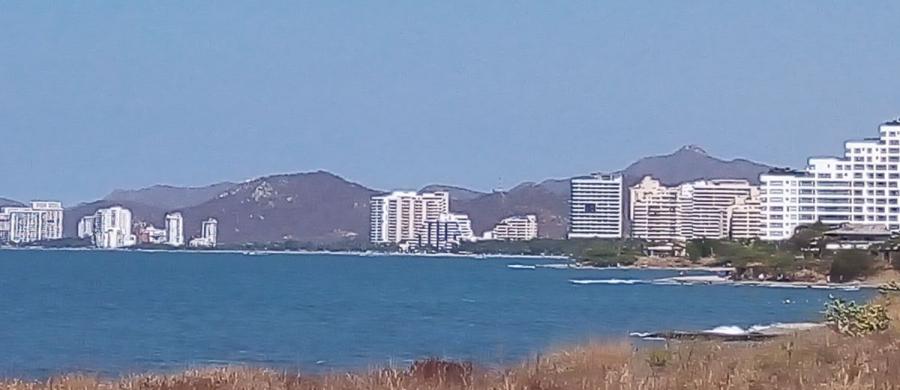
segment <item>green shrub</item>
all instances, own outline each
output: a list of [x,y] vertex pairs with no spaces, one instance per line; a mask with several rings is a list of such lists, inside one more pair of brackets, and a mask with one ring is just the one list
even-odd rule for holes
[[828,324],[839,333],[855,337],[863,336],[869,334],[886,330],[889,326],[890,320],[885,306],[877,304],[867,304],[859,305],[852,301],[849,302],[834,298],[826,304],[825,317]]

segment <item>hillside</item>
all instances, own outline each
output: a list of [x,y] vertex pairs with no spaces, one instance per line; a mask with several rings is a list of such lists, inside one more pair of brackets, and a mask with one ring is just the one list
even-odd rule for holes
[[435,184],[423,187],[419,192],[431,192],[444,191],[449,193],[451,201],[465,201],[474,199],[488,194],[483,192],[472,190],[457,186]]
[[22,206],[24,205],[20,202],[13,200],[5,198],[0,198],[0,207],[13,207]]
[[199,233],[201,221],[211,216],[219,221],[219,241],[225,243],[263,242],[286,240],[325,242],[352,238],[367,239],[369,228],[369,199],[376,191],[345,180],[328,172],[319,172],[269,176],[239,184],[214,199],[182,210],[185,218],[185,235],[190,236]]
[[107,195],[103,200],[115,202],[133,202],[148,205],[165,210],[176,210],[198,205],[214,198],[235,186],[235,183],[224,182],[202,187],[180,187],[165,185],[157,185],[136,190],[116,190]]
[[[353,238],[365,241],[368,237],[369,197],[380,192],[345,180],[331,173],[319,172],[270,176],[239,184],[221,183],[205,187],[187,188],[157,186],[136,190],[117,190],[101,201],[76,206],[66,211],[66,235],[74,235],[78,220],[98,208],[119,204],[133,209],[135,221],[143,220],[161,226],[165,211],[180,210],[185,216],[185,234],[189,237],[198,233],[202,219],[215,216],[219,221],[221,243],[235,243],[292,240],[326,242]],[[469,214],[476,234],[480,235],[503,218],[514,215],[533,214],[538,215],[540,236],[547,238],[561,238],[565,236],[568,217],[569,179],[551,179],[540,182],[525,182],[507,191],[487,193],[449,185],[432,185],[424,187],[423,191],[448,191],[451,195],[451,211]],[[712,157],[697,146],[686,146],[673,153],[640,159],[622,171],[627,186],[635,184],[645,175],[651,175],[670,185],[706,178],[741,178],[757,183],[759,174],[768,170],[768,166],[741,159],[728,161]]]
[[565,235],[566,229],[568,196],[553,191],[542,185],[530,183],[526,183],[504,192],[496,192],[471,199],[451,202],[451,211],[468,214],[472,222],[474,231],[479,235],[483,232],[492,228],[499,220],[512,215],[534,214],[538,216],[540,236],[551,238],[560,238]]

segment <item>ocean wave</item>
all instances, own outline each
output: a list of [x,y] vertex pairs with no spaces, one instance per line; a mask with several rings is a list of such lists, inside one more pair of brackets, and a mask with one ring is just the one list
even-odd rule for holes
[[756,325],[746,328],[735,325],[724,325],[701,331],[682,331],[660,332],[631,332],[628,336],[648,340],[656,340],[670,338],[690,338],[696,336],[717,337],[726,338],[746,336],[761,337],[771,337],[791,334],[796,332],[805,331],[826,326],[822,323],[798,322],[800,323],[774,323],[766,325]]
[[515,269],[532,270],[536,269],[536,266],[534,265],[513,264],[508,264],[506,268]]
[[628,279],[572,279],[568,281],[573,284],[584,285],[596,284],[619,285],[630,285],[642,283],[648,283],[644,280]]

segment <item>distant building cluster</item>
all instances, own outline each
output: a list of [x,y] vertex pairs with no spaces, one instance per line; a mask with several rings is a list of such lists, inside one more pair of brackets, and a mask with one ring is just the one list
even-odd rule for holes
[[[99,209],[93,214],[83,217],[78,224],[78,237],[84,239],[90,239],[97,248],[111,249],[128,247],[140,244],[148,244],[167,245],[173,247],[181,247],[185,246],[184,229],[184,220],[182,214],[178,212],[166,213],[164,228],[158,228],[144,221],[133,225],[132,213],[129,209],[119,206]],[[201,236],[191,240],[190,247],[215,247],[217,243],[217,221],[211,218],[203,222]]]
[[[377,244],[395,244],[411,248],[447,250],[457,247],[464,241],[475,241],[479,239],[474,232],[468,215],[450,212],[450,197],[448,192],[409,192],[398,191],[372,197],[370,201],[370,242]],[[528,216],[515,216],[503,220],[489,232],[485,232],[482,239],[511,240],[529,240],[537,237],[537,223],[535,215]]]
[[695,239],[747,239],[759,237],[762,230],[762,211],[759,188],[745,180],[717,179],[696,181],[674,186],[663,186],[658,179],[648,176],[628,190],[627,214],[631,229],[625,232],[625,192],[622,174],[597,174],[571,179],[569,238],[619,238],[628,237],[655,242],[677,242]]
[[0,208],[0,244],[5,243],[21,244],[33,242],[59,239],[63,238],[63,208],[61,202],[51,201],[32,201],[29,206],[21,207],[6,207]]
[[761,228],[761,214],[759,196],[759,188],[744,180],[731,180],[723,179],[692,182],[670,187],[664,186],[657,180],[648,176],[636,185],[630,188],[630,202],[629,213],[631,224],[631,237],[651,241],[682,241],[694,239],[746,239],[759,237]]

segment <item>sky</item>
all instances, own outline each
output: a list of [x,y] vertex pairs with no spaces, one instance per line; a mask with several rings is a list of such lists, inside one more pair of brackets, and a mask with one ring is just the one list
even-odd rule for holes
[[699,144],[713,156],[750,159],[780,166],[802,167],[807,156],[839,154],[845,139],[877,136],[877,124],[900,116],[900,2],[779,1],[551,2],[550,1],[290,1],[0,2],[0,197],[58,199],[70,204],[97,199],[118,188],[138,188],[155,184],[202,185],[227,180],[238,181],[271,174],[324,169],[376,189],[412,189],[437,182],[484,190],[511,187],[521,182],[621,169],[643,156],[669,153],[686,144]]

